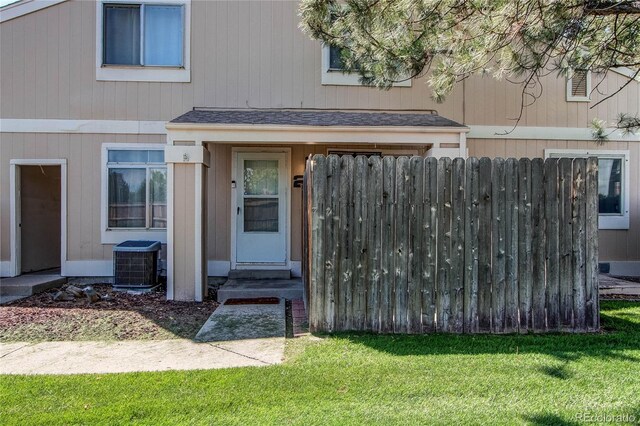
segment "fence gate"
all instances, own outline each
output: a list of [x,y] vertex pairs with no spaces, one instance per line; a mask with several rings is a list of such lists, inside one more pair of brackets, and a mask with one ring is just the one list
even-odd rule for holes
[[303,273],[311,331],[363,330],[384,333],[496,333],[562,331],[594,331],[599,329],[598,276],[598,189],[597,158],[528,159],[450,158],[337,156],[315,155],[307,161],[303,193]]

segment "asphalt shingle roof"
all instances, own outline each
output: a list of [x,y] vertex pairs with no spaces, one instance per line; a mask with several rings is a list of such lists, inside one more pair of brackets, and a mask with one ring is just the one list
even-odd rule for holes
[[215,110],[197,109],[188,112],[174,119],[170,123],[221,124],[272,125],[313,126],[398,126],[421,127],[466,127],[456,122],[432,113],[402,113],[366,112],[291,110]]

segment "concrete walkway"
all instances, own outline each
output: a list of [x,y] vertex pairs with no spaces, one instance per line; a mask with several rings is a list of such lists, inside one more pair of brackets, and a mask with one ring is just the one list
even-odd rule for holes
[[625,280],[600,273],[599,280],[600,297],[605,297],[615,295],[621,295],[639,298],[640,300],[640,283]]
[[199,343],[183,339],[155,341],[83,342],[4,343],[0,343],[0,374],[95,374],[153,371],[215,369],[234,367],[261,366],[277,364],[283,362],[285,338],[267,338],[265,339],[241,340],[231,342]]

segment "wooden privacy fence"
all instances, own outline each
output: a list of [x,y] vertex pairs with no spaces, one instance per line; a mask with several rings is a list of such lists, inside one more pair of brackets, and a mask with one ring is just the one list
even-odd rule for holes
[[450,158],[331,156],[315,155],[307,161],[303,195],[304,274],[311,331],[362,330],[385,333],[420,333],[441,332],[464,333],[493,333],[563,331],[591,331],[599,329],[598,274],[598,184],[597,158],[529,159]]

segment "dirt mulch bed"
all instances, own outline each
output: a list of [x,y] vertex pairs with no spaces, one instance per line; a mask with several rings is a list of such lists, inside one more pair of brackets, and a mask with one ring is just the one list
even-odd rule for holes
[[90,305],[84,297],[69,301],[53,301],[53,295],[57,290],[35,295],[0,307],[0,342],[21,341],[117,340],[152,340],[178,338],[193,338],[219,304],[210,298],[201,303],[167,301],[165,291],[158,291],[142,294],[129,294],[125,292],[114,291],[110,285],[93,285],[93,288],[104,298]]

